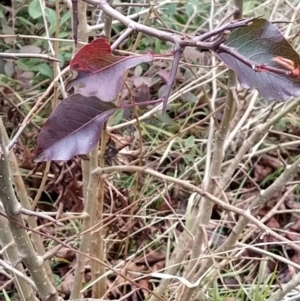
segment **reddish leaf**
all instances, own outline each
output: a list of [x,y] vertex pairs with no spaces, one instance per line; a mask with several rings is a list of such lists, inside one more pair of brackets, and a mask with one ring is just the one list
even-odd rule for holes
[[[229,53],[222,52],[217,54],[221,60],[237,73],[238,78],[241,84],[245,88],[256,88],[261,95],[266,99],[275,99],[283,101],[288,99],[292,96],[296,97],[300,96],[300,78],[296,77],[300,64],[300,57],[275,26],[264,19],[255,19],[251,25],[233,31],[229,37],[225,44],[238,53],[259,67],[255,70]],[[264,66],[268,66],[290,71],[290,76],[283,74],[279,74],[270,70],[266,70]]]
[[98,141],[106,120],[118,109],[114,104],[105,103],[94,97],[85,97],[79,94],[75,94],[62,101],[59,105],[52,113],[40,132],[37,142],[37,146],[35,151],[36,155],[35,162],[55,160],[68,160],[75,156],[89,153]]
[[122,88],[123,84],[123,75],[126,70],[144,62],[148,62],[153,60],[153,54],[151,50],[146,54],[130,56],[115,56],[113,55],[109,44],[105,38],[99,38],[87,45],[86,45],[79,50],[71,61],[70,65],[70,69],[78,72],[78,76],[74,80],[70,81],[67,87],[68,90],[78,84],[83,84],[84,87],[79,88],[78,92],[85,96],[96,96],[103,101],[109,102],[115,99]]

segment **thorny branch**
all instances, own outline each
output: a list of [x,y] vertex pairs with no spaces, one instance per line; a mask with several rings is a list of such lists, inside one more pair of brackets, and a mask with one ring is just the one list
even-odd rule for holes
[[[167,41],[173,43],[175,49],[174,54],[174,58],[168,83],[164,98],[163,99],[163,111],[166,110],[169,95],[174,82],[175,77],[178,67],[179,59],[186,46],[201,48],[199,49],[213,51],[217,53],[224,52],[242,62],[257,72],[268,71],[287,76],[293,76],[292,71],[262,64],[257,64],[253,62],[237,52],[235,49],[224,44],[226,40],[226,31],[229,31],[249,25],[256,17],[240,20],[236,20],[220,26],[201,35],[194,37],[189,37],[185,35],[171,33],[166,31],[150,27],[146,25],[135,22],[123,15],[114,8],[105,0],[83,0],[83,1],[100,9],[105,13],[118,21],[127,27],[127,28],[114,44],[112,45],[112,49],[116,49],[116,47],[130,35],[134,30],[157,38],[163,41]],[[76,13],[74,8],[73,13],[75,17]],[[73,36],[77,36],[75,32]]]
[[57,292],[55,288],[52,284],[43,266],[43,263],[41,259],[36,253],[30,240],[28,233],[22,228],[16,225],[16,223],[24,227],[24,221],[22,217],[19,213],[20,205],[17,199],[13,188],[11,179],[12,179],[9,163],[8,154],[4,140],[4,134],[1,129],[0,131],[0,198],[9,221],[10,229],[18,250],[18,253],[22,255],[23,262],[27,268],[38,291],[41,300],[46,301],[57,301],[59,300]]
[[178,47],[182,47],[183,48],[188,46],[195,47],[199,47],[203,49],[213,50],[220,42],[219,40],[216,45],[215,41],[207,41],[208,39],[218,35],[223,34],[227,30],[231,30],[242,27],[246,26],[256,19],[256,17],[229,23],[221,26],[209,32],[196,37],[190,38],[180,35],[150,27],[146,25],[137,23],[138,22],[133,21],[122,14],[109,5],[106,0],[84,0],[84,2],[92,5],[102,10],[113,18],[117,20],[121,23],[127,27],[132,27],[137,31],[157,38],[161,40],[170,42]]

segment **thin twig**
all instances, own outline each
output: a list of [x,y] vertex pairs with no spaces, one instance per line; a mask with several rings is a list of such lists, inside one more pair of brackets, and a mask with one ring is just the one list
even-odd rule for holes
[[78,22],[78,0],[72,0],[72,28],[73,36],[75,47],[77,47],[78,39]]
[[[47,19],[46,17],[45,2],[41,0],[38,0],[40,4],[41,11],[44,25],[45,32],[48,38],[49,37],[50,37],[49,29]],[[59,65],[60,64],[56,64],[55,70],[56,70],[58,74],[56,75],[60,75],[59,82],[60,80],[60,89],[63,96],[65,99],[67,96],[67,94],[66,94],[64,81],[61,75],[61,69]],[[52,55],[55,56],[57,55],[54,50],[53,46],[50,40],[48,40],[48,45]],[[54,78],[56,74],[54,72]],[[58,20],[57,20],[58,22],[60,21]],[[56,14],[57,16],[57,13]]]
[[223,52],[228,54],[252,69],[253,71],[257,72],[261,72],[270,71],[270,72],[278,74],[287,76],[291,76],[292,75],[292,71],[290,71],[283,69],[275,67],[265,64],[258,64],[253,61],[250,60],[236,51],[235,49],[224,44],[220,44],[216,50],[217,53],[221,53]]
[[85,2],[97,7],[127,27],[132,26],[138,31],[149,35],[157,38],[164,41],[168,41],[172,43],[181,47],[191,46],[198,47],[205,49],[214,49],[219,43],[220,45],[220,40],[209,42],[205,41],[210,37],[218,35],[226,30],[232,30],[233,28],[237,28],[245,26],[257,18],[252,18],[231,23],[224,25],[219,28],[212,30],[209,35],[205,34],[201,36],[190,39],[181,39],[181,36],[175,35],[175,34],[164,31],[133,21],[116,10],[112,7],[104,0],[84,0]]
[[24,226],[24,222],[22,216],[18,214],[21,205],[19,203],[14,192],[11,179],[11,173],[9,167],[9,160],[6,146],[4,140],[4,134],[0,128],[0,180],[0,197],[7,216],[11,219],[9,219],[10,228],[18,249],[19,254],[23,254],[23,262],[28,269],[37,288],[40,298],[44,301],[49,301],[49,296],[52,296],[51,301],[58,301],[58,295],[56,290],[52,284],[44,268],[40,257],[36,254],[27,232],[18,226],[11,220],[14,220]]
[[[280,290],[279,290],[268,299],[266,300],[271,301],[282,301],[286,295],[288,293],[297,287],[300,283],[300,273],[298,273],[295,277],[286,284],[282,286]],[[294,300],[299,300],[299,298],[298,298]]]
[[111,50],[113,51],[114,50],[129,36],[132,32],[134,32],[135,29],[133,25],[130,25],[119,37],[111,46]]
[[[140,11],[130,15],[126,16],[129,19],[135,19],[140,17],[140,16],[148,14],[149,10],[150,10],[152,6],[150,6],[150,8],[144,9]],[[170,4],[177,3],[183,3],[179,1],[171,1],[167,0],[160,3],[155,4],[154,8],[159,8]],[[104,28],[104,24],[102,23],[103,24],[92,25],[94,26],[89,26],[89,32],[95,31],[96,30],[100,30]],[[123,23],[118,20],[117,19],[112,22],[112,25]]]
[[34,216],[38,217],[51,221],[55,224],[60,225],[58,226],[62,226],[65,225],[61,223],[56,220],[55,219],[48,215],[44,215],[43,213],[30,210],[26,209],[21,207],[20,209],[20,213],[30,216]]
[[14,145],[17,141],[18,139],[21,135],[31,119],[36,112],[40,106],[43,100],[49,95],[53,88],[55,84],[62,76],[64,74],[68,71],[69,71],[69,67],[66,67],[65,69],[61,71],[61,72],[51,83],[48,87],[47,89],[36,102],[32,109],[30,111],[23,120],[17,132],[11,140],[7,146],[7,150],[9,151]]
[[38,291],[38,290],[34,282],[28,277],[26,275],[10,265],[4,261],[5,260],[0,259],[0,265],[5,269],[9,271],[13,274],[17,275],[18,277],[22,279],[28,284],[36,291]]
[[57,62],[61,62],[59,59],[49,56],[45,54],[39,54],[21,53],[0,53],[0,58],[9,59],[13,59],[15,60],[23,58],[34,58],[47,60]]

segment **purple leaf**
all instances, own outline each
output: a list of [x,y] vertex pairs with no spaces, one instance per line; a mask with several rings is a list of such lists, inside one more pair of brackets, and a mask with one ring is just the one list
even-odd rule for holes
[[[227,66],[235,71],[242,86],[247,89],[252,88],[256,88],[263,98],[270,100],[273,99],[284,101],[288,99],[292,96],[296,97],[300,96],[300,78],[286,75],[285,70],[280,63],[276,62],[276,57],[281,57],[282,61],[287,60],[294,64],[295,70],[300,64],[300,58],[298,54],[283,36],[277,28],[266,20],[261,18],[255,20],[248,26],[234,30],[230,35],[225,44],[240,55],[253,64],[253,67],[258,66],[256,71],[244,62],[228,52],[223,52],[221,48],[217,55]],[[282,74],[272,72],[271,68],[267,70],[266,66],[282,69]],[[287,73],[291,70],[286,69]]]
[[81,94],[85,96],[96,96],[103,101],[108,102],[114,101],[121,90],[123,86],[123,75],[126,70],[144,62],[148,62],[153,60],[153,54],[151,50],[146,54],[130,56],[113,56],[109,43],[103,38],[95,40],[91,43],[81,48],[71,61],[70,65],[70,69],[78,72],[78,76],[67,84],[67,91],[74,86],[80,84],[78,91]]
[[55,160],[68,160],[77,155],[81,155],[89,153],[98,142],[106,120],[118,109],[113,103],[105,103],[94,97],[85,97],[78,93],[64,99],[52,113],[44,125],[39,135],[35,152],[36,155],[35,162]]

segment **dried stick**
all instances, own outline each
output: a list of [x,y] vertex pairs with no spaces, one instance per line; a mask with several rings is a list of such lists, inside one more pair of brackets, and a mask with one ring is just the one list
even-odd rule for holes
[[111,46],[111,49],[112,51],[116,49],[128,36],[134,32],[135,28],[134,29],[133,25],[129,25],[129,26],[119,37]]
[[[57,301],[59,300],[57,292],[53,286],[43,266],[43,261],[35,252],[27,232],[22,228],[18,227],[15,223],[9,220],[9,224],[12,234],[17,246],[18,252],[31,275],[36,286],[41,300],[46,301]],[[11,175],[9,168],[9,160],[8,155],[4,141],[4,134],[2,128],[0,131],[0,157],[1,155],[0,164],[0,197],[6,214],[12,219],[23,225],[24,223],[22,216],[19,213],[20,205],[16,197],[12,186]]]
[[[101,222],[103,218],[105,187],[105,181],[96,177],[92,173],[98,165],[98,160],[100,168],[105,166],[105,155],[107,140],[107,135],[106,130],[103,130],[101,135],[100,144],[100,153],[98,156],[99,146],[99,142],[91,154],[90,163],[90,183],[94,199],[93,202],[94,204],[93,213],[91,217],[91,223],[92,227],[96,222]],[[92,297],[99,298],[105,296],[106,290],[106,277],[102,276],[105,274],[105,267],[100,263],[95,261],[91,263],[92,279],[97,281],[92,288]],[[103,229],[101,226],[98,230],[91,234],[90,249],[90,254],[103,262],[105,261],[104,242],[103,233]],[[105,13],[103,19],[104,25],[104,33],[108,41],[110,41],[112,20],[111,16]],[[126,30],[125,35],[121,35],[120,38],[115,42],[122,42],[122,39],[126,39]]]
[[[105,183],[104,179],[98,179],[94,174],[90,176],[90,183],[92,183],[93,187],[90,187],[92,195],[95,199],[94,202],[95,206],[93,210],[91,226],[92,226],[97,222],[102,221],[103,217],[104,198],[105,192]],[[99,298],[105,295],[106,289],[106,277],[102,277],[105,273],[105,267],[98,262],[91,262],[92,278],[94,280],[100,278],[93,286],[92,293],[92,297]],[[103,231],[101,226],[100,228],[92,233],[91,238],[90,247],[90,251],[91,255],[99,259],[103,262],[105,261],[104,245],[103,236]],[[105,129],[102,133],[101,137],[99,161],[99,165],[104,168],[105,158],[104,160],[106,145],[106,132]],[[98,156],[99,144],[93,157],[91,155],[90,169],[92,173],[98,166]]]
[[75,47],[79,46],[78,45],[78,11],[78,0],[71,0],[72,2],[72,28],[73,36]]
[[23,208],[20,208],[20,212],[18,213],[21,213],[25,215],[32,216],[34,216],[42,218],[50,221],[54,223],[55,224],[62,226],[65,224],[62,224],[55,220],[55,219],[48,215],[46,215],[40,212],[37,212]]

